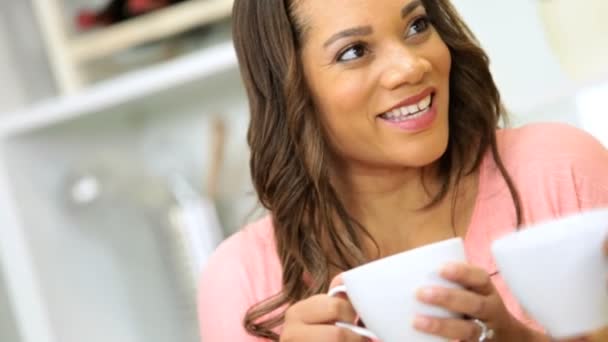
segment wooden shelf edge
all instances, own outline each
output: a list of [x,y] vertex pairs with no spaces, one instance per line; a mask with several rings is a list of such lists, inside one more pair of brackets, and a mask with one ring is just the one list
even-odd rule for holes
[[100,83],[75,94],[63,96],[15,112],[4,114],[0,119],[0,139],[7,139],[22,134],[83,116],[108,110],[134,100],[139,99],[197,80],[203,79],[225,71],[237,69],[237,61],[232,42],[228,41],[176,59],[157,66],[124,75],[114,79]]
[[76,62],[80,63],[104,57],[123,50],[149,42],[164,38],[229,17],[233,6],[233,0],[193,0],[174,5],[162,10],[155,12],[114,25],[96,32],[89,33],[72,39],[68,44],[71,55]]

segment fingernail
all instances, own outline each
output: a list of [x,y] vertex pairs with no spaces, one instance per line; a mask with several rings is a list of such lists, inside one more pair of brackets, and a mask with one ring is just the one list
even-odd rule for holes
[[426,330],[430,330],[432,326],[432,322],[429,318],[421,316],[417,316],[414,321],[414,327],[418,329]]
[[459,270],[459,266],[455,264],[448,264],[443,268],[442,273],[446,276],[450,277],[454,277],[458,276]]
[[420,298],[427,301],[431,301],[437,298],[438,294],[436,290],[432,288],[425,288],[420,291]]

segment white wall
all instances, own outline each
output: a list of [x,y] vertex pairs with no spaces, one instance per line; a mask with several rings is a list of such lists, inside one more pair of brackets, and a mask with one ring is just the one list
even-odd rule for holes
[[[2,21],[0,21],[0,114],[16,108],[25,103],[25,97],[20,79],[15,70],[8,42],[7,31],[3,29]],[[0,270],[0,341],[19,341],[15,320],[13,316],[12,305],[8,297],[7,288],[4,280],[4,276]]]
[[559,53],[560,59],[565,69],[572,78],[584,82],[597,80],[608,76],[608,65],[606,61],[608,54],[608,45],[607,41],[608,27],[605,17],[608,12],[608,0],[553,0],[539,2],[541,15],[546,28],[548,40],[554,48]]
[[0,0],[0,114],[10,111],[29,103],[36,102],[56,94],[54,80],[50,71],[43,42],[29,0]]
[[606,100],[608,97],[608,82],[606,82],[584,90],[579,93],[576,99],[576,103],[581,121],[581,126],[596,137],[608,148],[608,111],[605,104]]
[[6,112],[24,104],[26,100],[23,87],[22,82],[14,67],[15,63],[10,54],[11,48],[8,42],[7,32],[0,27],[0,113]]
[[524,113],[544,102],[549,102],[554,97],[564,91],[571,83],[563,72],[555,55],[546,40],[545,33],[535,1],[525,0],[493,1],[465,0],[453,0],[454,4],[458,9],[466,22],[474,32],[491,59],[491,68],[504,100],[508,108],[516,113]]
[[16,325],[15,319],[13,315],[12,304],[11,304],[7,295],[7,290],[3,275],[0,271],[0,341],[5,342],[15,342],[19,341]]
[[[559,121],[578,126],[595,136],[608,147],[608,111],[603,103],[608,93],[608,50],[604,42],[608,26],[598,13],[605,13],[599,8],[606,8],[606,0],[587,0],[574,2],[565,0],[544,3],[540,7],[538,1],[529,0],[489,1],[469,0],[452,0],[491,58],[491,68],[506,105],[512,113],[512,124],[517,125],[538,121]],[[589,14],[590,9],[594,10],[594,14]],[[557,8],[557,3],[563,7]]]

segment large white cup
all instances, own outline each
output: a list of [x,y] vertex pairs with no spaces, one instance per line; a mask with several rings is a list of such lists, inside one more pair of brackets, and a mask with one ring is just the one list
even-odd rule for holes
[[421,303],[416,299],[416,293],[420,288],[430,286],[441,286],[454,288],[459,286],[440,277],[439,272],[447,264],[453,262],[466,262],[466,258],[462,238],[454,238],[421,247],[377,260],[350,270],[342,274],[343,285],[332,288],[329,293],[333,296],[339,293],[346,293],[358,314],[366,325],[367,329],[344,322],[337,322],[339,326],[350,329],[360,335],[385,342],[437,342],[446,340],[439,337],[423,333],[414,329],[412,325],[416,315],[420,314],[438,317],[455,317],[456,315],[440,308]]
[[510,290],[529,315],[545,328],[552,337],[559,339],[584,335],[608,325],[608,291],[607,287],[608,263],[602,252],[603,241],[608,237],[608,209],[597,209],[532,226],[506,236],[493,243],[492,250],[498,269]]

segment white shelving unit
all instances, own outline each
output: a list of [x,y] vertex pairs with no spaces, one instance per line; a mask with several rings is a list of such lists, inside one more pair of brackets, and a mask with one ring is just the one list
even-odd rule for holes
[[75,36],[71,36],[66,26],[64,7],[61,0],[32,0],[44,35],[51,62],[59,87],[64,94],[73,93],[83,88],[86,84],[83,67],[83,63],[108,56],[118,52],[150,42],[165,38],[198,27],[210,24],[230,16],[233,0],[192,0],[174,5],[162,10],[129,20],[102,30]]
[[[227,234],[239,227],[254,204],[247,169],[247,149],[244,142],[248,113],[232,43],[227,41],[160,65],[97,84],[77,93],[60,97],[4,116],[0,122],[0,240],[0,264],[17,331],[21,337],[20,342],[79,342],[83,341],[158,342],[173,341],[198,342],[197,326],[192,299],[185,292],[180,267],[171,251],[171,232],[163,222],[171,204],[166,184],[167,173],[178,171],[204,194],[203,180],[208,169],[211,119],[221,117],[227,125],[227,157],[220,182],[221,193],[217,204]],[[101,169],[108,192],[117,191],[121,194],[97,206],[79,207],[69,204],[67,182],[72,176]]]
[[200,80],[224,71],[236,68],[236,57],[233,49],[232,42],[228,41],[168,62],[156,67],[134,72],[91,87],[84,92],[59,97],[38,105],[6,115],[0,123],[0,136],[10,136],[41,128],[77,117],[99,112],[121,104],[128,104],[134,101],[144,101],[157,94],[174,90],[179,86]]

